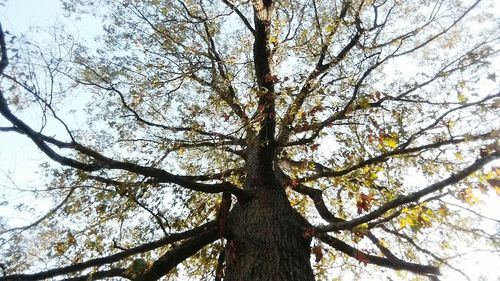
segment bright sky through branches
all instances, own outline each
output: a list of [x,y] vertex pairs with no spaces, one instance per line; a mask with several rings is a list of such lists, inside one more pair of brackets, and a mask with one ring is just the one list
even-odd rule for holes
[[[38,217],[51,208],[50,200],[41,198],[36,199],[28,192],[22,192],[23,189],[30,189],[43,188],[43,175],[38,165],[42,162],[47,161],[46,157],[40,153],[28,138],[12,133],[1,133],[0,138],[0,202],[8,200],[8,206],[0,206],[0,214],[8,218],[9,222],[17,226],[25,225],[33,221],[34,217],[21,217],[11,208],[21,202],[35,207],[34,215]],[[51,39],[43,34],[54,25],[63,25],[69,34],[76,34],[80,41],[85,40],[89,45],[101,28],[99,20],[86,16],[77,21],[73,22],[64,17],[59,0],[11,0],[4,3],[7,6],[0,6],[0,20],[5,30],[17,34],[25,33],[32,41]],[[462,257],[461,267],[472,277],[477,279],[481,276],[486,276],[490,281],[500,277],[500,271],[498,267],[500,260],[498,254],[479,251]],[[491,196],[482,196],[481,200],[485,203],[479,205],[476,209],[486,216],[499,220],[498,207],[500,203],[499,197]],[[462,276],[445,268],[443,280],[461,280]],[[27,110],[21,116],[29,121],[38,122],[40,116]],[[499,226],[492,223],[483,227],[493,230]],[[45,28],[36,31],[32,26],[40,26]],[[0,120],[0,126],[6,126],[10,124],[4,123]],[[497,60],[494,67],[498,70],[499,61]],[[73,123],[78,124],[78,120],[72,120]],[[20,189],[13,192],[16,188]]]

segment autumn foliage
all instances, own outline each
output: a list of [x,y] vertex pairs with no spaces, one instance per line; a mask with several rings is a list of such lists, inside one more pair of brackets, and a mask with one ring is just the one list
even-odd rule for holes
[[[27,139],[41,155],[36,187],[17,187],[8,181],[0,215],[0,281],[56,279],[67,280],[200,280],[251,281],[370,280],[374,275],[393,280],[450,279],[479,279],[483,277],[465,265],[469,252],[480,246],[496,259],[500,246],[497,232],[499,219],[486,213],[485,201],[498,203],[500,170],[498,166],[500,90],[497,79],[500,36],[493,1],[365,0],[220,0],[123,0],[111,1],[61,0],[67,22],[82,20],[82,34],[88,17],[101,28],[95,42],[86,42],[63,26],[54,26],[43,40],[1,29],[0,134],[3,141],[16,134]],[[11,199],[26,191],[41,202],[51,202],[51,209],[43,213],[38,203],[14,205]],[[24,218],[22,225],[9,214]]]

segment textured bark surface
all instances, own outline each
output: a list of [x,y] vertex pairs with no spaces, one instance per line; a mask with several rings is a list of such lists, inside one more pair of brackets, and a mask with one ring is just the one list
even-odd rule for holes
[[236,205],[232,214],[229,226],[233,236],[228,242],[226,250],[226,272],[224,280],[233,281],[246,281],[281,280],[285,281],[299,280],[303,281],[314,280],[312,269],[310,263],[310,239],[303,236],[305,223],[298,213],[290,206],[283,189],[279,185],[254,187],[256,198],[245,203]]
[[281,281],[302,281],[315,280],[310,263],[310,238],[305,238],[303,234],[307,224],[301,216],[290,206],[284,189],[277,180],[273,166],[276,151],[275,132],[276,123],[275,114],[275,103],[274,80],[272,73],[272,54],[268,43],[271,27],[270,23],[274,10],[274,2],[269,0],[253,0],[254,8],[255,39],[253,47],[255,73],[259,92],[258,113],[254,120],[259,123],[259,129],[255,132],[250,132],[247,138],[248,147],[246,153],[246,178],[244,189],[253,193],[253,199],[237,204],[231,212],[228,228],[230,233],[225,253],[225,281],[262,281],[266,280]]

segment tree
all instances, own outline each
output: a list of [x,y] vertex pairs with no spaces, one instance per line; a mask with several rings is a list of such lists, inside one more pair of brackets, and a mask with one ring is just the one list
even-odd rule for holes
[[[490,62],[498,55],[499,24],[480,1],[406,1],[320,0],[186,1],[132,0],[108,1],[64,0],[68,14],[92,13],[103,19],[105,34],[98,49],[87,48],[62,30],[55,30],[56,49],[1,33],[1,74],[0,113],[11,124],[0,128],[1,132],[25,135],[52,161],[43,165],[48,180],[46,194],[55,200],[55,208],[29,225],[10,229],[2,225],[2,280],[38,280],[57,277],[66,280],[93,280],[117,277],[133,280],[175,279],[182,275],[219,280],[316,280],[329,275],[331,266],[341,265],[343,270],[362,275],[367,265],[411,272],[437,281],[441,266],[450,267],[468,277],[450,260],[455,250],[472,241],[497,252],[500,245],[498,237],[481,228],[483,219],[499,223],[477,212],[478,192],[499,193],[498,177],[500,169],[489,164],[499,157],[497,118],[500,92]],[[20,117],[24,109],[39,106],[43,118],[33,124]],[[68,108],[87,124],[72,124]]]

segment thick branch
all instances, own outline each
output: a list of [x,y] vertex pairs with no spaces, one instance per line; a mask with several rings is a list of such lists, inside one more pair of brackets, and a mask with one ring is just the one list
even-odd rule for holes
[[[331,212],[328,209],[324,201],[322,194],[323,194],[322,190],[309,187],[303,184],[299,183],[297,184],[291,184],[292,188],[293,190],[302,194],[307,195],[312,199],[313,203],[321,217],[326,221],[330,223],[342,222],[346,220],[344,220],[337,217]],[[397,258],[391,251],[382,245],[379,241],[377,237],[368,230],[366,234],[368,238],[372,241],[387,258],[391,259],[396,260]],[[283,185],[290,184],[290,178],[283,173],[277,166],[278,174],[278,178]]]
[[417,152],[426,151],[426,150],[439,148],[444,146],[452,144],[457,144],[477,140],[483,140],[494,137],[489,133],[480,135],[472,136],[465,138],[458,138],[440,141],[433,143],[418,146],[414,147],[408,148],[401,147],[388,152],[383,153],[379,155],[362,161],[350,167],[340,170],[325,170],[326,166],[321,166],[324,168],[322,172],[309,176],[299,179],[302,181],[310,181],[315,180],[320,178],[331,177],[337,177],[345,175],[363,167],[384,162],[391,157],[402,155],[405,155]]
[[[60,141],[37,132],[15,116],[10,110],[2,93],[0,93],[0,113],[16,127],[21,132],[29,137],[38,147],[43,152],[51,159],[63,165],[89,172],[105,169],[119,169],[154,178],[159,182],[167,182],[177,184],[185,188],[197,191],[212,193],[229,192],[235,195],[239,199],[245,200],[249,197],[244,191],[227,182],[212,184],[199,183],[188,179],[182,176],[175,175],[161,169],[143,166],[129,162],[118,161],[107,157],[93,150],[74,141],[69,143]],[[53,144],[60,148],[69,148],[77,151],[94,159],[93,163],[85,163],[59,154],[52,149],[47,143]]]
[[2,27],[0,22],[0,50],[1,54],[0,67],[0,75],[2,75],[5,69],[8,65],[9,61],[8,60],[6,44],[5,39],[5,35]]
[[155,261],[151,267],[141,276],[136,281],[151,281],[158,280],[182,262],[193,255],[207,245],[218,239],[218,233],[217,229],[209,229],[197,236],[184,242]]
[[270,48],[268,45],[271,27],[271,18],[274,11],[274,5],[273,1],[265,0],[254,1],[255,38],[253,46],[253,54],[255,74],[257,81],[259,98],[258,103],[257,121],[261,124],[258,134],[258,141],[260,146],[270,147],[272,142],[274,142],[275,124],[275,105],[274,80],[271,68],[272,61]]
[[129,278],[126,273],[127,273],[127,269],[123,268],[114,268],[107,270],[99,271],[76,277],[64,279],[60,280],[63,281],[85,281],[96,280],[105,279],[113,277],[121,277],[129,279]]
[[278,165],[275,165],[276,175],[282,186],[290,186],[293,190],[297,192],[308,196],[313,202],[317,210],[321,217],[326,221],[331,223],[343,221],[332,214],[328,209],[325,203],[323,198],[323,194],[322,190],[309,187],[301,183],[297,182],[294,183],[288,175],[286,175]]
[[412,263],[399,259],[392,259],[375,256],[362,252],[340,240],[326,234],[319,234],[319,239],[337,250],[341,251],[349,256],[354,258],[363,263],[368,263],[397,270],[406,270],[417,274],[432,275],[439,275],[439,270],[437,267]]
[[122,260],[130,256],[145,252],[150,251],[168,244],[188,238],[200,235],[201,238],[207,233],[216,233],[217,226],[214,220],[203,225],[187,231],[170,235],[159,240],[148,243],[126,250],[122,252],[105,257],[98,258],[75,264],[68,266],[52,269],[50,270],[32,274],[16,274],[0,277],[0,281],[29,281],[40,280],[75,272],[81,271],[88,268],[101,266]]
[[[254,67],[257,86],[258,103],[256,111],[252,118],[251,123],[256,126],[248,127],[249,148],[246,161],[247,167],[252,167],[247,172],[247,181],[253,181],[257,179],[273,180],[272,164],[275,152],[275,134],[276,124],[274,83],[277,81],[271,70],[272,56],[270,48],[268,44],[271,28],[271,18],[274,11],[274,3],[270,0],[253,0],[254,12],[255,36],[254,35],[253,53]],[[245,186],[254,186],[250,184]]]
[[490,162],[500,157],[500,151],[496,151],[491,154],[477,160],[471,165],[459,172],[441,181],[431,185],[416,192],[407,195],[401,196],[383,205],[377,209],[367,214],[349,221],[330,224],[319,228],[323,231],[335,231],[345,229],[350,229],[361,224],[368,222],[381,216],[388,211],[402,205],[417,201],[424,196],[440,190],[450,185],[457,183]]

